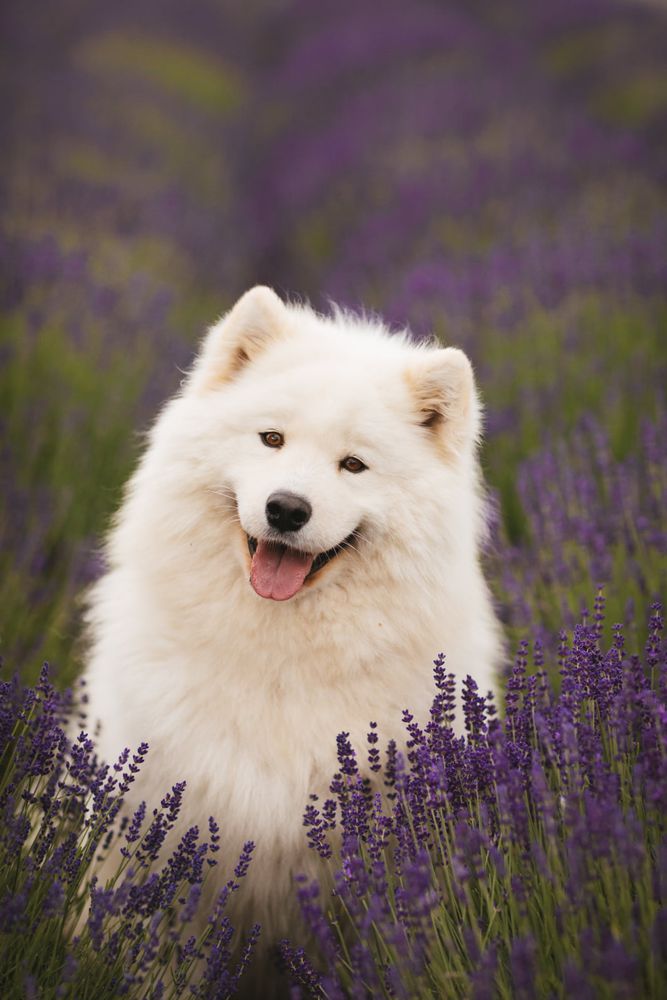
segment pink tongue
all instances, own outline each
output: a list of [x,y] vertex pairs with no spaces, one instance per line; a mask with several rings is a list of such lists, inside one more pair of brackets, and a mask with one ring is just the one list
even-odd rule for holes
[[257,594],[262,597],[277,600],[286,600],[292,597],[301,587],[312,565],[313,556],[293,550],[282,545],[259,540],[252,562],[250,582]]

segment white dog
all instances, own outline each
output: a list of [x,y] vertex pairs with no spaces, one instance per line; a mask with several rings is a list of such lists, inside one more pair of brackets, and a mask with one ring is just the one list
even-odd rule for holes
[[92,644],[87,674],[91,721],[100,720],[99,753],[108,759],[146,739],[152,748],[135,793],[153,805],[175,780],[187,779],[188,822],[216,816],[223,832],[223,869],[229,869],[244,840],[256,840],[256,855],[240,894],[237,921],[261,921],[266,942],[294,928],[293,873],[313,870],[301,821],[309,793],[325,794],[336,767],[336,734],[349,731],[362,759],[369,721],[377,721],[382,740],[405,737],[400,716],[404,707],[425,720],[433,697],[432,659],[444,650],[449,671],[474,677],[483,693],[492,688],[501,653],[500,634],[480,567],[478,549],[485,524],[476,454],[480,414],[471,365],[459,349],[414,345],[406,335],[391,335],[378,321],[337,311],[325,318],[305,306],[284,304],[271,290],[257,286],[210,330],[190,376],[159,416],[108,540],[108,571],[92,591],[89,615]]

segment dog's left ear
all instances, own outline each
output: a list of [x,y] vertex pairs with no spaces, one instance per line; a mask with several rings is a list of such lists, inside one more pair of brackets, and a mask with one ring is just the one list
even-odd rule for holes
[[243,295],[230,310],[208,331],[187,383],[196,390],[204,391],[214,388],[234,379],[239,372],[271,344],[286,335],[288,331],[288,311],[285,305],[272,289],[264,286],[255,286]]
[[472,367],[464,352],[456,348],[443,348],[434,350],[425,350],[412,364],[407,372],[407,379],[413,398],[419,423],[430,432],[446,447],[447,451],[455,455],[474,443],[479,435],[481,418],[481,406],[478,399]]

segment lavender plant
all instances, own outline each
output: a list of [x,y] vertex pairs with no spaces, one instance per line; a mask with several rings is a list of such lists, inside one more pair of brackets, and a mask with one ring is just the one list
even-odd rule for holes
[[[525,520],[521,540],[511,541],[507,527],[495,522],[497,532],[489,547],[489,576],[495,581],[500,610],[514,643],[531,632],[555,654],[558,629],[572,629],[594,586],[603,584],[608,597],[608,619],[625,624],[626,637],[637,650],[647,638],[644,623],[637,616],[637,609],[661,597],[667,590],[667,535],[663,516],[667,501],[666,414],[660,413],[655,421],[645,418],[640,429],[638,446],[622,459],[616,459],[608,433],[592,416],[579,424],[571,442],[561,437],[522,462],[514,471],[516,496]],[[552,669],[551,680],[558,683],[558,674]]]
[[451,727],[457,691],[443,656],[435,661],[436,694],[428,723],[422,729],[406,710],[407,758],[389,744],[381,766],[376,727],[370,724],[368,760],[358,760],[344,732],[339,738],[340,771],[331,784],[331,799],[310,803],[303,818],[311,846],[330,867],[331,880],[299,886],[301,907],[318,945],[309,952],[285,940],[281,952],[298,996],[337,998],[374,996],[403,997],[659,997],[667,990],[667,656],[660,605],[653,605],[643,658],[628,654],[620,625],[610,645],[601,642],[605,599],[598,593],[594,613],[577,626],[570,642],[563,633],[559,655],[562,690],[557,698],[550,693],[539,643],[533,648],[534,674],[528,674],[528,644],[521,644],[509,682],[505,718],[500,722],[492,702],[468,677],[461,691],[466,736],[456,737]]
[[[59,694],[49,682],[46,664],[35,688],[23,688],[16,679],[0,682],[0,994],[4,997],[178,997],[224,998],[233,996],[259,937],[259,926],[254,927],[245,941],[240,942],[225,912],[229,898],[239,890],[255,849],[250,841],[215,902],[202,935],[193,935],[191,922],[202,905],[202,891],[209,869],[216,865],[220,838],[218,824],[211,818],[204,838],[193,825],[170,852],[164,845],[184,805],[185,782],[175,784],[151,813],[143,802],[131,817],[121,815],[123,800],[147,756],[148,745],[124,751],[112,766],[97,760],[92,741],[84,731],[70,744],[65,732],[75,708],[70,693]],[[112,876],[103,884],[95,873],[99,863],[114,849],[120,859]]]

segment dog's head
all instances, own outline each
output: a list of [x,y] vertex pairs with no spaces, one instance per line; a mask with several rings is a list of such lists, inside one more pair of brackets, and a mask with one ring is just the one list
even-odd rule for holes
[[386,546],[400,538],[407,546],[417,523],[428,524],[432,509],[447,503],[446,493],[459,471],[472,465],[480,411],[471,366],[459,349],[414,346],[406,337],[389,335],[379,322],[339,312],[324,318],[305,306],[286,305],[267,287],[251,289],[210,331],[184,389],[183,399],[190,407],[190,429],[196,437],[197,463],[209,490],[236,522],[237,546],[253,589],[262,597],[282,601],[363,566],[376,546]]

